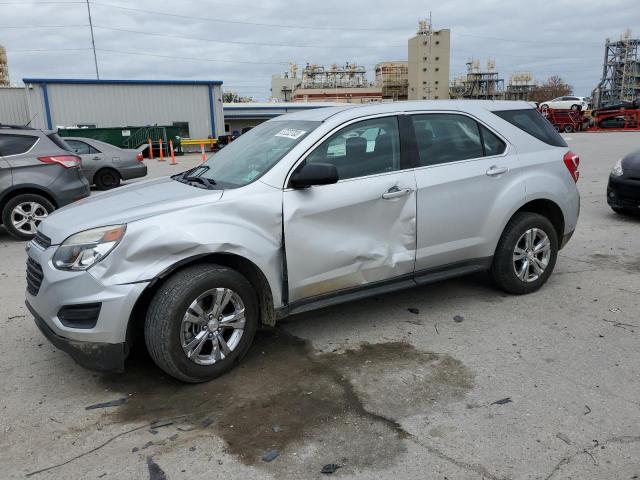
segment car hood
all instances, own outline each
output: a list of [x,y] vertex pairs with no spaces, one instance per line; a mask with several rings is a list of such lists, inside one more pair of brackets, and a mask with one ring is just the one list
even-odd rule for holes
[[150,180],[118,188],[109,192],[92,196],[78,201],[54,212],[40,224],[39,229],[42,233],[50,238],[53,245],[59,244],[72,234],[95,227],[127,223],[168,212],[182,209],[186,209],[219,200],[223,195],[223,190],[207,190],[179,182],[168,177]]

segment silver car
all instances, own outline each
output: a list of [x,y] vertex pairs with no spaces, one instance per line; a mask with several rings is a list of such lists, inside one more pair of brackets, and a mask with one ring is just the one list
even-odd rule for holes
[[147,176],[147,167],[143,162],[143,156],[140,151],[133,149],[123,149],[101,141],[82,137],[65,137],[64,140],[81,159],[82,171],[89,182],[101,190],[107,190],[119,186],[121,180],[127,180]]
[[489,271],[498,287],[513,294],[526,294],[541,288],[553,271],[559,249],[565,245],[576,228],[580,205],[577,187],[579,159],[546,120],[525,102],[429,101],[323,108],[285,115],[261,124],[226,147],[203,165],[171,177],[136,183],[57,211],[43,222],[28,249],[26,302],[40,329],[55,344],[88,368],[120,371],[133,341],[144,341],[155,363],[168,374],[187,382],[202,382],[230,370],[248,350],[258,327],[296,313],[484,270]]

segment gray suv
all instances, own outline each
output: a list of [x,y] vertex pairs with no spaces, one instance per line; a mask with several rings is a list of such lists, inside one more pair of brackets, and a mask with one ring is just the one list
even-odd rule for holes
[[0,125],[0,209],[1,223],[12,236],[21,239],[32,239],[40,223],[55,209],[90,195],[89,184],[81,174],[79,157],[70,153],[70,149],[54,131],[43,131],[24,127]]
[[42,223],[28,249],[26,302],[43,334],[84,366],[101,370],[121,370],[132,343],[142,339],[158,367],[185,382],[202,382],[231,369],[246,354],[258,327],[296,313],[480,271],[489,271],[498,287],[513,294],[527,294],[540,288],[552,273],[558,253],[574,232],[579,215],[578,172],[579,160],[549,123],[525,102],[429,101],[323,108],[277,117],[247,132],[199,167],[173,176],[130,185],[54,213]]

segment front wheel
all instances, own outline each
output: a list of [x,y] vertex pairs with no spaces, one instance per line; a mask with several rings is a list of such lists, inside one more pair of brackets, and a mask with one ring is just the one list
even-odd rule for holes
[[554,227],[547,218],[539,214],[528,212],[519,212],[514,215],[505,228],[499,242],[495,253],[491,270],[491,275],[498,286],[507,292],[514,294],[526,294],[536,291],[547,281],[553,270],[556,262],[558,250],[558,238]]
[[152,300],[146,315],[144,334],[149,353],[159,367],[174,378],[191,383],[203,382],[219,376],[233,368],[249,349],[258,326],[258,308],[255,294],[249,282],[235,270],[213,264],[204,264],[186,268],[173,275],[158,290]]

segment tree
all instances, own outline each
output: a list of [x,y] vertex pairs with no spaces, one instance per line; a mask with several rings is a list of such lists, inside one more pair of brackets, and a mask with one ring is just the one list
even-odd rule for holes
[[573,94],[573,87],[565,82],[560,76],[554,75],[547,79],[547,81],[539,85],[534,89],[529,98],[531,101],[540,102],[548,101],[557,97],[569,95]]
[[228,103],[248,103],[253,101],[253,97],[245,97],[239,96],[237,92],[231,90],[223,92],[223,102]]

